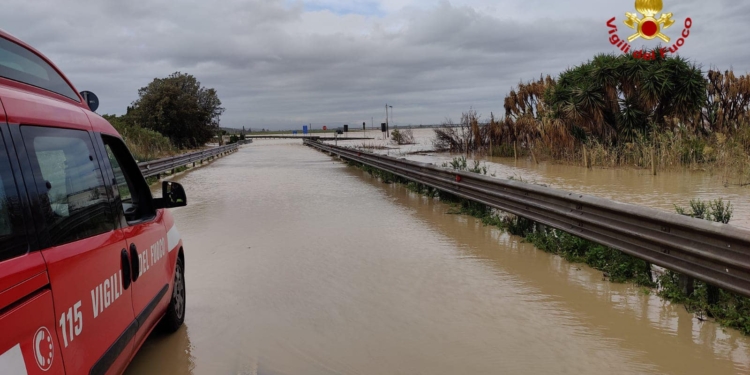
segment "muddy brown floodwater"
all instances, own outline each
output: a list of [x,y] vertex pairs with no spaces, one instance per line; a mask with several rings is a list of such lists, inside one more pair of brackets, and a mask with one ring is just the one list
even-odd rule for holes
[[403,186],[384,184],[296,141],[260,141],[179,178],[188,193],[189,206],[173,210],[186,248],[187,314],[185,325],[175,335],[152,335],[128,369],[127,374],[691,374],[727,374],[750,373],[750,340],[739,333],[697,320],[682,307],[668,303],[633,286],[605,282],[600,272],[552,256],[467,216],[447,214],[447,205],[408,192]]
[[[582,193],[663,210],[674,213],[674,205],[688,207],[691,199],[714,200],[720,198],[731,203],[734,210],[730,224],[750,230],[750,187],[740,186],[738,177],[730,172],[719,168],[708,167],[704,170],[693,170],[677,167],[666,170],[659,170],[656,176],[651,175],[650,170],[627,167],[610,168],[598,166],[588,169],[581,166],[545,161],[535,164],[530,157],[523,157],[519,159],[468,155],[469,165],[474,158],[479,159],[488,170],[488,174],[494,174],[498,178],[514,178],[547,185],[554,188]],[[413,152],[433,149],[434,129],[413,129],[416,144],[399,146],[381,137],[366,141],[338,141],[339,145],[350,147],[359,147],[363,145],[388,146],[386,150],[381,149],[369,150],[378,153],[439,165],[450,161],[458,155],[430,152],[424,155]],[[382,133],[374,133],[378,136]]]

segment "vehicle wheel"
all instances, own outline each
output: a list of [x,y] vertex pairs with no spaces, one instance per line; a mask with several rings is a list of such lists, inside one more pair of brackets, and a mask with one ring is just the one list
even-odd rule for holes
[[167,332],[175,332],[183,323],[185,318],[186,304],[186,296],[184,270],[184,265],[182,259],[178,259],[176,267],[173,291],[172,297],[166,313],[162,321],[163,329]]

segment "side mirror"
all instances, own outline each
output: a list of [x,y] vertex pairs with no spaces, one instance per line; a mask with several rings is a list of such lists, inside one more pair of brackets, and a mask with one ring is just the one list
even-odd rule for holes
[[99,105],[99,100],[97,96],[92,92],[88,91],[82,91],[80,93],[87,105],[93,113],[94,112],[95,112]]
[[155,205],[157,209],[162,208],[167,208],[182,207],[187,205],[187,198],[184,189],[181,184],[169,181],[162,181],[162,198],[155,199]]

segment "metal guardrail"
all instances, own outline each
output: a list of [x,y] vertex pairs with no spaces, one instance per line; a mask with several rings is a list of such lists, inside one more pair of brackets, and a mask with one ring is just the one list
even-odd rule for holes
[[334,137],[328,137],[313,135],[283,135],[247,135],[245,139],[297,139],[326,140],[330,141],[339,140],[345,141],[346,140],[373,140],[373,137]]
[[356,162],[371,166],[461,197],[499,209],[619,250],[652,263],[731,291],[750,296],[750,231],[725,224],[712,222],[658,210],[512,180],[505,180],[438,167],[434,165],[368,153],[305,139],[304,144]]
[[159,175],[178,167],[184,166],[188,164],[236,151],[241,143],[235,143],[229,145],[221,146],[199,151],[184,154],[171,157],[138,163],[140,170],[144,177],[150,177]]

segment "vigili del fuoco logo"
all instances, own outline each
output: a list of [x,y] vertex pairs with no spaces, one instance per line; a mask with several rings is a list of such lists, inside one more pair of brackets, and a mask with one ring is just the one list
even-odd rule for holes
[[631,47],[630,43],[640,38],[649,41],[657,38],[666,43],[670,43],[673,39],[664,32],[674,25],[673,13],[662,13],[663,5],[662,0],[635,0],[635,9],[639,14],[627,12],[624,24],[634,32],[625,38],[621,38],[618,34],[618,29],[616,23],[616,17],[611,18],[607,23],[610,35],[609,42],[627,54],[632,53],[633,57],[645,60],[652,60],[656,58],[655,54],[659,53],[663,59],[667,52],[675,54],[689,36],[693,21],[688,16],[683,23],[684,27],[678,39],[669,47],[661,47],[658,51],[644,50],[635,50],[631,52]]

